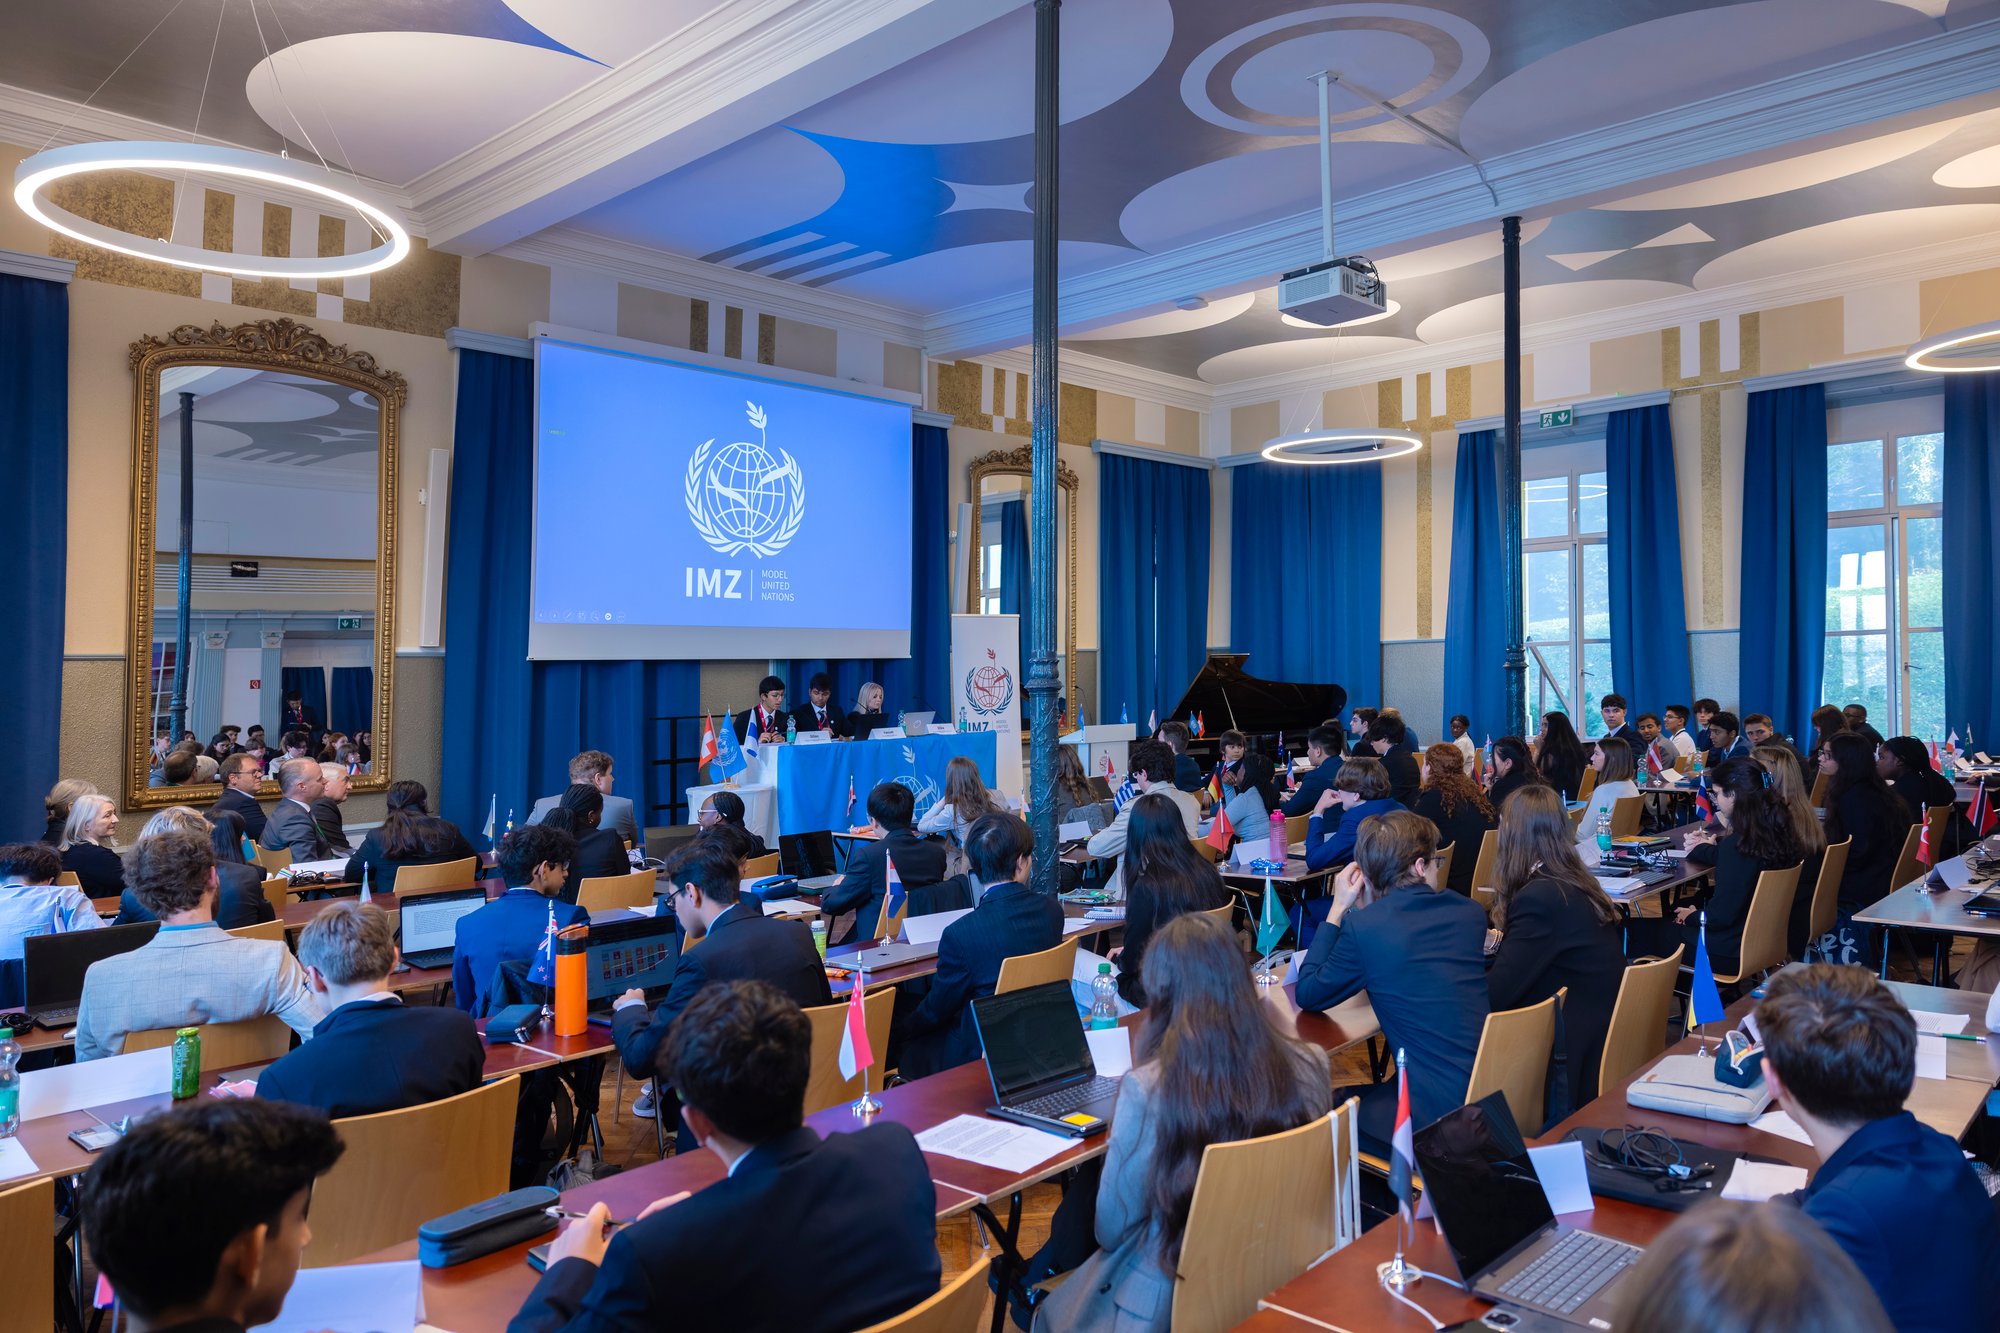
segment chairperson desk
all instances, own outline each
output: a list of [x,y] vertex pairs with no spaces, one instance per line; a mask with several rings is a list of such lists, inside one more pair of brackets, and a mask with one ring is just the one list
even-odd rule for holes
[[[853,823],[848,794],[854,794],[854,808],[859,808],[874,785],[891,780],[911,788],[920,815],[943,796],[946,770],[952,758],[968,757],[978,764],[984,783],[993,787],[997,770],[997,732],[970,731],[875,740],[761,746],[755,779],[733,789],[746,800],[746,826],[773,848],[780,836],[848,829]],[[705,798],[726,787],[704,784],[686,789],[690,822],[695,819]],[[767,821],[760,825],[752,814],[768,807]]]
[[[1933,938],[1932,983],[1942,983],[1951,936],[2000,936],[2000,918],[1981,917],[1964,912],[1963,903],[1982,890],[2000,885],[2000,880],[1984,881],[1966,888],[1926,891],[1924,886],[1926,878],[1896,888],[1888,896],[1857,913],[1853,919],[1859,924],[1898,928],[1930,934]],[[1940,862],[1938,872],[1953,880],[1964,880],[1969,872],[1963,855]],[[1880,967],[1886,976],[1888,946],[1885,934]],[[1981,846],[2000,851],[2000,836],[1982,842]]]

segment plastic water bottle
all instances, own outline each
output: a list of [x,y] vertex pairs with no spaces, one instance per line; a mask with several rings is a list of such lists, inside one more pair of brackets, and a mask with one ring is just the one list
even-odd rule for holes
[[796,718],[788,713],[785,737],[787,743],[791,743],[795,742],[796,736]]
[[1092,984],[1093,998],[1088,1024],[1091,1029],[1114,1029],[1118,1023],[1116,983],[1112,975],[1112,966],[1108,961],[1098,964],[1098,973]]
[[1276,862],[1283,862],[1289,855],[1286,837],[1286,821],[1281,809],[1274,809],[1270,815],[1270,825],[1269,840],[1266,852],[1266,859]]
[[1609,809],[1600,811],[1596,825],[1596,841],[1600,855],[1600,862],[1610,851],[1612,845],[1611,822]]
[[17,1069],[21,1056],[21,1048],[13,1038],[13,1029],[0,1028],[0,1138],[15,1137],[19,1127],[20,1078]]
[[362,905],[372,903],[372,892],[369,867],[364,863],[363,874],[360,888],[359,901]]
[[957,730],[962,733],[968,731],[968,719],[966,709],[962,706],[958,709]]

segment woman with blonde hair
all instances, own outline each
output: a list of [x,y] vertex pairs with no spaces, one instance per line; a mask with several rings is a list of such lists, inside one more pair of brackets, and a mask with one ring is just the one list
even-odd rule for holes
[[76,800],[81,796],[98,794],[98,789],[88,780],[73,778],[60,779],[51,789],[44,800],[46,815],[46,827],[40,841],[53,846],[61,842],[68,816]]
[[1496,1011],[1538,1004],[1566,986],[1569,994],[1563,1006],[1570,1106],[1580,1106],[1595,1096],[1603,1047],[1625,967],[1621,936],[1621,913],[1577,853],[1563,798],[1550,786],[1523,787],[1510,800],[1499,829],[1495,915],[1500,938],[1487,979],[1490,1007]]
[[1443,742],[1429,746],[1424,753],[1424,779],[1412,811],[1430,820],[1439,832],[1440,847],[1451,846],[1453,854],[1445,886],[1469,898],[1478,857],[1486,832],[1498,826],[1497,812],[1479,785],[1466,775],[1463,751],[1455,743]]
[[[189,806],[173,806],[156,811],[143,826],[134,847],[170,832],[186,832],[208,840],[215,855],[215,869],[219,888],[215,918],[221,929],[229,930],[275,920],[275,910],[263,893],[263,875],[259,867],[246,863],[241,849],[245,829],[239,817],[228,811],[217,812],[213,820]],[[128,887],[121,893],[119,913],[114,924],[130,924],[158,920],[155,914],[144,906],[135,891]]]
[[1787,746],[1770,744],[1755,747],[1751,756],[1767,773],[1771,791],[1788,813],[1804,859],[1788,922],[1788,949],[1791,958],[1803,960],[1809,942],[1811,901],[1818,883],[1827,841],[1824,827],[1811,802],[1796,755]]
[[61,856],[64,869],[76,874],[80,886],[89,897],[118,896],[124,889],[123,865],[112,839],[118,824],[117,810],[111,799],[95,792],[78,796],[70,808],[57,849]]

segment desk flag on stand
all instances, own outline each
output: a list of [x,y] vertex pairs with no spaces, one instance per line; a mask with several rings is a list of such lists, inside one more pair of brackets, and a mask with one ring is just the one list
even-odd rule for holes
[[1218,806],[1216,814],[1211,823],[1210,829],[1204,840],[1210,845],[1226,853],[1236,830],[1230,821],[1224,808]]
[[736,738],[733,725],[724,725],[716,734],[717,752],[712,763],[712,776],[719,776],[726,779],[747,768],[747,758]]
[[875,1058],[868,1036],[862,986],[857,979],[852,988],[844,1022],[838,1064],[844,1080],[851,1080],[862,1071],[872,1067]]
[[903,911],[907,901],[906,891],[892,860],[885,857],[885,895],[882,916],[885,920]]
[[697,761],[698,768],[705,768],[712,764],[718,755],[717,733],[712,715],[705,717],[701,746]]
[[1157,709],[1149,711],[1147,728],[1149,737],[1158,732],[1157,715]]
[[484,826],[483,833],[490,845],[494,839],[497,825],[497,792],[490,796],[488,816]]
[[1409,1223],[1414,1221],[1414,1164],[1413,1131],[1404,1049],[1397,1049],[1398,1088],[1397,1107],[1392,1137],[1388,1185],[1397,1202],[1402,1222]]
[[1704,823],[1710,822],[1714,817],[1713,805],[1710,799],[1706,776],[1705,773],[1697,778],[1695,793],[1695,808],[1699,820]]
[[1935,855],[1931,846],[1930,833],[1930,824],[1928,819],[1927,806],[1920,805],[1919,821],[1920,833],[1916,853],[1916,860],[1926,867],[1934,867]]
[[[739,747],[746,769],[750,762],[755,761],[758,757],[760,745],[758,728],[753,720],[746,728],[745,736]],[[733,736],[733,726],[724,729]]]
[[1121,702],[1120,724],[1129,724],[1128,707]]
[[2000,814],[1996,812],[1986,786],[1986,779],[1981,777],[1969,814],[1975,833],[1982,838],[1989,834],[2000,821]]
[[1259,954],[1267,956],[1275,950],[1284,936],[1287,926],[1287,920],[1281,908],[1271,879],[1267,876],[1264,882],[1264,893],[1256,936],[1256,949]]
[[1710,1022],[1721,1021],[1726,1015],[1706,946],[1705,915],[1701,912],[1696,954],[1693,965],[1689,1011],[1689,1026],[1694,1029]]
[[846,811],[850,821],[856,801],[856,792],[854,775],[850,773],[849,789],[847,795]]
[[1485,735],[1482,750],[1482,777],[1490,777],[1493,765],[1493,744],[1489,733]]
[[1926,742],[1930,763],[1933,768],[1939,768],[1938,743],[1934,740]]
[[554,950],[558,930],[551,898],[549,905],[547,924],[544,936],[536,949],[530,969],[527,975],[527,981],[552,988],[555,979]]
[[1104,761],[1105,777],[1107,784],[1111,783],[1115,777],[1115,773],[1113,761],[1110,755],[1106,754]]
[[1211,802],[1220,802],[1223,797],[1223,786],[1220,774],[1220,763],[1212,772],[1206,789]]

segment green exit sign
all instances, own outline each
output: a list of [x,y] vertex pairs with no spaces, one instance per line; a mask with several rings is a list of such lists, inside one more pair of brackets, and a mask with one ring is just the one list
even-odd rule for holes
[[1542,428],[1567,427],[1573,424],[1573,409],[1567,407],[1540,412],[1540,424]]
[[342,631],[353,630],[360,630],[363,624],[360,617],[337,617],[337,629]]

